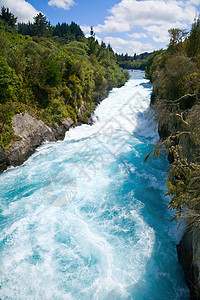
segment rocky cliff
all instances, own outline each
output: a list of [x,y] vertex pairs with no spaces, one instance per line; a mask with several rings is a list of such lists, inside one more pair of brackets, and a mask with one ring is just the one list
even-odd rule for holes
[[[3,149],[0,145],[0,173],[7,169],[7,167],[12,166],[17,166],[22,164],[35,152],[36,148],[40,146],[43,142],[48,141],[48,142],[52,141],[63,140],[65,136],[66,131],[70,129],[73,126],[77,126],[82,124],[86,124],[93,125],[93,112],[87,112],[83,101],[78,113],[78,116],[76,124],[71,118],[64,118],[61,123],[54,123],[52,127],[47,126],[42,120],[38,120],[37,118],[32,116],[27,112],[23,114],[17,114],[13,117],[12,122],[14,134],[17,140],[18,141],[13,142],[9,149]],[[106,93],[97,95],[94,101],[97,105],[102,101],[108,96],[108,90]]]
[[177,246],[177,251],[179,260],[183,268],[186,282],[189,288],[191,296],[192,297],[190,298],[195,300],[200,299],[200,233],[196,230],[192,230],[194,231],[186,231],[181,241]]
[[12,122],[13,124],[14,135],[17,137],[17,141],[15,141],[9,149],[3,150],[0,146],[0,172],[4,171],[8,166],[16,166],[20,165],[27,160],[29,156],[35,152],[36,148],[46,141],[55,141],[64,138],[66,131],[72,126],[74,122],[69,118],[65,118],[61,124],[56,124],[51,128],[46,125],[43,121],[39,120],[32,116],[28,113],[26,111],[24,115],[20,114],[16,114],[13,118]]
[[0,172],[4,171],[7,167],[6,160],[6,158],[2,147],[0,145]]
[[[196,300],[200,299],[200,231],[196,228],[191,228],[190,230],[186,230],[180,242],[177,246],[177,252],[179,261],[183,268],[186,283],[190,291],[190,295],[192,300]],[[184,157],[187,157],[187,161],[190,162],[192,161],[192,158],[195,151],[195,147],[192,143],[188,135],[182,135],[179,139],[179,144],[182,148]],[[171,124],[165,124],[165,126],[159,124],[158,129],[159,134],[160,138],[165,138],[169,136],[173,131],[172,127],[170,129]],[[168,156],[169,163],[173,163],[174,158],[172,154]]]

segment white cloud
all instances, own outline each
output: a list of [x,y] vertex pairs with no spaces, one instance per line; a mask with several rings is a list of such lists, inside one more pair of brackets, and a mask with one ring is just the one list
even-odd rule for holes
[[200,5],[200,0],[190,0],[190,3],[196,5],[196,6]]
[[38,13],[38,11],[29,3],[24,0],[0,0],[0,7],[4,6],[9,8],[10,11],[17,17],[18,17],[18,22],[24,22],[33,21],[33,17],[37,15]]
[[[110,43],[114,50],[118,52],[127,52],[131,55],[135,53],[140,53],[144,51],[149,51],[163,47],[165,47],[169,42],[169,37],[168,30],[171,28],[175,28],[188,29],[193,21],[197,11],[196,5],[200,4],[200,0],[125,0],[121,0],[118,4],[114,5],[109,12],[110,14],[103,23],[94,27],[94,32],[101,36],[106,36],[104,39],[106,43]],[[89,31],[88,27],[84,26],[83,31]],[[122,33],[124,32],[127,39],[122,38]],[[121,37],[116,37],[117,32]]]
[[132,34],[127,34],[127,36],[129,36],[131,38],[139,39],[143,38],[147,38],[147,35],[144,33],[130,33]]
[[154,50],[154,48],[151,43],[143,43],[138,41],[132,40],[125,40],[121,38],[108,36],[108,37],[105,38],[105,42],[108,43],[110,43],[114,51],[120,53],[126,53],[126,52],[130,55],[134,55],[134,53],[138,53],[137,54],[148,51],[149,52]]
[[72,6],[76,5],[75,4],[74,0],[50,0],[48,3],[48,5],[53,6],[55,6],[59,8],[64,8],[62,9],[69,10]]
[[171,28],[177,28],[184,29],[188,26],[187,25],[186,23],[176,22],[174,23],[168,24],[171,25],[167,27],[164,25],[152,25],[145,27],[145,28],[148,33],[156,43],[169,43],[169,37],[168,30]]
[[108,44],[110,43],[115,49],[119,49],[119,50],[121,49],[123,45],[128,45],[129,41],[125,40],[121,38],[115,37],[109,37],[109,36],[105,38],[105,42]]
[[177,24],[181,25],[184,23],[187,29],[189,24],[193,21],[196,13],[196,8],[191,3],[195,4],[200,3],[200,0],[190,0],[186,1],[172,0],[144,0],[140,1],[136,0],[121,0],[121,2],[115,5],[110,11],[110,15],[105,19],[104,23],[94,27],[94,31],[100,34],[112,33],[116,32],[120,33],[125,32],[131,32],[136,28],[142,30],[143,33],[130,33],[128,36],[135,39],[140,38],[146,38],[145,34],[151,35],[152,39],[157,43],[164,42],[168,42],[168,29],[173,27]]
[[82,30],[85,34],[89,34],[91,30],[91,27],[86,25],[81,25],[83,26],[80,26]]

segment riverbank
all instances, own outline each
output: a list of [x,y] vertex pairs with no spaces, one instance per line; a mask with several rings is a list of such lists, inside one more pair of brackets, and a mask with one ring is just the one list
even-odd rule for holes
[[[0,173],[1,173],[11,166],[18,166],[24,163],[35,151],[42,143],[63,140],[65,136],[66,131],[73,127],[80,126],[81,124],[85,124],[92,125],[93,123],[92,117],[93,113],[93,109],[91,112],[87,111],[87,115],[83,102],[82,105],[78,112],[77,121],[75,122],[70,118],[64,118],[60,123],[54,123],[52,127],[50,127],[40,120],[30,114],[30,112],[26,112],[14,115],[12,119],[12,130],[14,134],[14,139],[11,145],[8,149],[3,149],[0,145]],[[94,100],[95,106],[96,106],[108,96],[108,92],[103,94],[99,94]]]
[[167,49],[154,52],[147,60],[146,67],[146,78],[150,79],[153,84],[152,103],[159,126],[159,130],[160,140],[155,147],[154,156],[158,156],[164,150],[168,157],[170,164],[167,180],[167,185],[168,189],[167,193],[170,197],[169,203],[169,208],[173,213],[173,220],[185,223],[185,233],[180,243],[177,247],[179,260],[183,267],[186,281],[191,293],[191,299],[200,299],[200,244],[199,240],[200,228],[200,121],[200,96],[199,92],[200,86],[200,78],[199,49],[200,37],[197,33],[200,28],[200,21],[197,17],[192,25],[190,32],[185,41],[180,30],[180,38],[175,40],[174,30],[169,31],[170,35],[170,42]]
[[[78,25],[72,22],[73,28],[78,34],[71,39],[51,35],[26,35],[24,30],[23,34],[19,34],[17,26],[11,26],[6,19],[0,16],[0,34],[2,47],[0,61],[0,166],[1,171],[10,165],[19,165],[27,159],[43,141],[51,141],[63,139],[65,133],[72,125],[76,125],[80,123],[87,123],[91,113],[95,108],[97,102],[104,98],[108,91],[115,87],[119,87],[125,84],[129,77],[128,72],[123,71],[116,62],[116,55],[110,46],[100,45],[93,36],[86,38]],[[27,29],[26,24],[24,24],[24,29]],[[71,29],[71,25],[67,28]]]
[[[185,225],[184,224],[185,231],[181,240],[179,244],[177,244],[177,253],[178,259],[183,269],[186,283],[190,291],[191,300],[200,300],[200,233],[199,229],[196,225],[192,226],[193,225],[187,223],[187,218],[183,218]],[[172,128],[158,124],[159,130],[158,129],[160,139],[166,138],[170,136],[169,132],[171,132]],[[182,149],[187,155],[188,161],[192,161],[192,157],[188,154],[189,142],[187,138],[184,142],[182,138],[179,141],[179,145],[181,145]],[[173,154],[169,153],[168,157],[169,163],[173,165],[175,159]],[[198,222],[198,214],[190,215],[190,218],[197,218]],[[197,172],[196,177],[198,181],[199,177]],[[177,176],[182,176],[179,172]],[[191,197],[190,201],[194,200]],[[190,184],[188,181],[188,187]],[[186,215],[187,217],[187,210]]]

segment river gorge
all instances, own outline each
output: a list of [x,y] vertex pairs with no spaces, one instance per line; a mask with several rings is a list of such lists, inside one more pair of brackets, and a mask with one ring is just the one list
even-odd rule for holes
[[177,259],[176,245],[180,240],[182,232],[174,223],[170,223],[171,213],[167,208],[167,200],[164,196],[166,189],[165,179],[167,175],[168,163],[167,159],[161,158],[144,163],[144,158],[158,139],[156,122],[150,118],[150,98],[152,86],[144,77],[144,72],[138,70],[131,73],[131,78],[122,88],[114,88],[109,95],[96,109],[92,126],[85,124],[71,129],[67,132],[63,141],[45,143],[21,166],[9,169],[0,175],[1,220],[0,227],[0,243],[1,253],[0,262],[1,282],[0,299],[133,299],[137,300],[148,299],[189,299],[189,293],[184,281],[183,271]]

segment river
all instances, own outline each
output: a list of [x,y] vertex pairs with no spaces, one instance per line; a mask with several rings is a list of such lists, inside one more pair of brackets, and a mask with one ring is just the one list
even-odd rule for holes
[[189,294],[185,284],[182,270],[177,258],[176,246],[180,233],[175,224],[169,222],[171,216],[167,208],[167,200],[163,196],[166,190],[167,160],[161,158],[143,163],[144,158],[158,138],[155,121],[148,120],[151,89],[151,84],[144,78],[144,71],[131,72],[131,78],[123,87],[113,89],[107,98],[96,108],[94,125],[84,125],[68,130],[64,141],[43,144],[21,167],[12,168],[0,175],[0,215],[0,299],[7,299],[112,299],[132,299],[136,300],[151,299],[189,299]]

